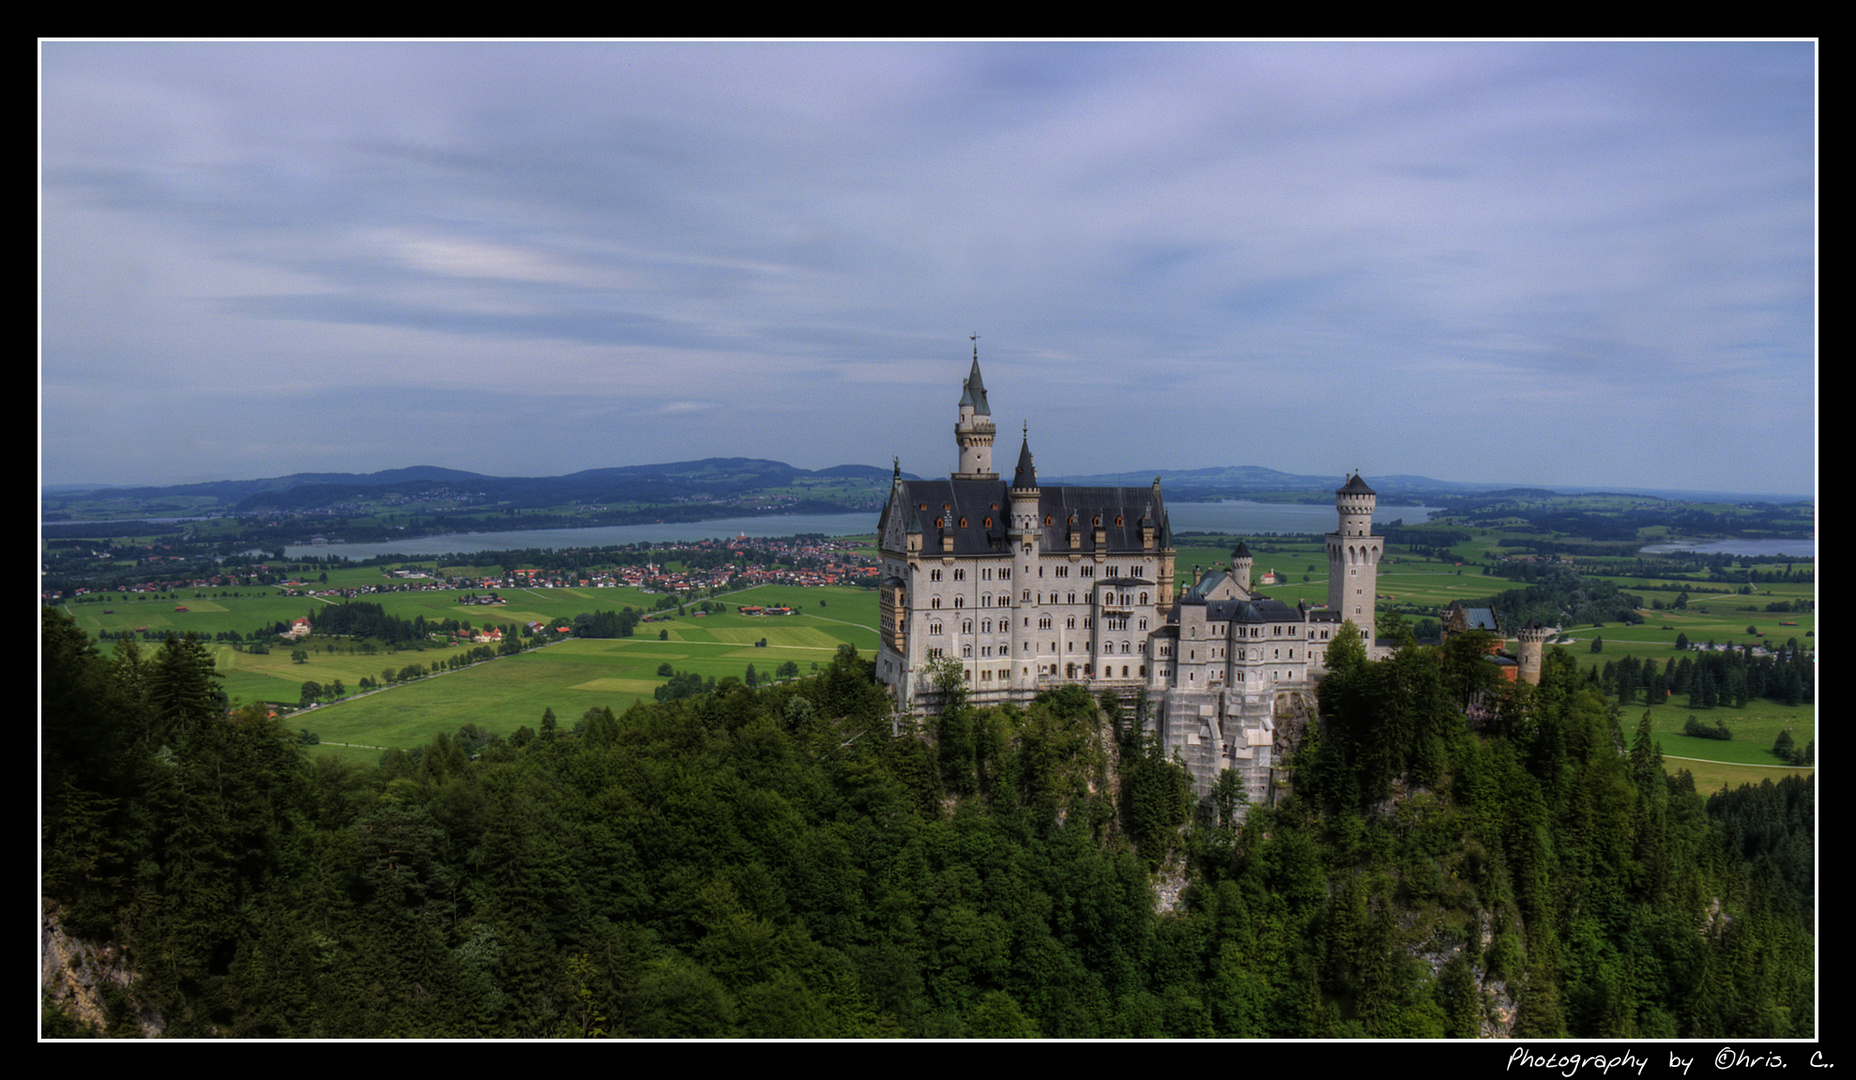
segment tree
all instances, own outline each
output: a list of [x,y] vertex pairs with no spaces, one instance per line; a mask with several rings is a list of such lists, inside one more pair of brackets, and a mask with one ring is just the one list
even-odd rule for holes
[[1358,626],[1350,620],[1344,620],[1326,650],[1326,666],[1329,673],[1344,674],[1365,665],[1368,659]]
[[309,657],[306,650],[299,648],[293,650],[291,654],[291,659],[293,664],[306,664]]
[[1602,652],[1603,641],[1602,636],[1595,636],[1590,647],[1590,652],[1595,654]]
[[1377,613],[1375,619],[1375,636],[1380,639],[1396,642],[1400,648],[1416,642],[1415,633],[1402,614],[1388,609]]

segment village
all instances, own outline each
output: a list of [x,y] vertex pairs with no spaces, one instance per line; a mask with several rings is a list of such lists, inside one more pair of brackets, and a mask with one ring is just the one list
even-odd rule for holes
[[[818,586],[874,583],[877,564],[873,558],[858,553],[857,540],[809,536],[668,542],[646,545],[652,557],[641,564],[585,569],[514,568],[498,574],[441,574],[432,570],[384,567],[380,584],[330,589],[305,578],[301,564],[291,564],[287,571],[298,576],[282,577],[268,565],[255,565],[242,572],[126,584],[98,591],[122,594],[157,593],[275,585],[283,595],[346,598],[389,592],[562,588],[634,587],[649,592],[704,596],[760,584]],[[47,602],[85,598],[93,590],[78,586],[67,596],[48,589],[40,599]],[[492,595],[471,597],[465,603],[494,604],[500,601]],[[601,551],[587,551],[588,561],[600,559]]]

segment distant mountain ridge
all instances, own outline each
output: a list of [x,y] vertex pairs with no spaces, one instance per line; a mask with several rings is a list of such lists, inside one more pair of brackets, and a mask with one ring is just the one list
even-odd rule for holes
[[[181,498],[214,500],[222,511],[238,513],[311,509],[385,491],[415,495],[437,486],[464,487],[487,502],[519,507],[621,502],[658,503],[747,496],[756,491],[782,487],[806,478],[888,481],[892,469],[851,463],[811,471],[769,459],[721,457],[686,461],[596,468],[554,477],[502,477],[424,464],[369,473],[299,473],[278,477],[143,487],[55,485],[42,490],[42,504],[48,505],[80,496],[116,495],[144,502]],[[1324,500],[1346,481],[1341,474],[1297,474],[1256,466],[1221,466],[1171,471],[1162,469],[1040,477],[1040,482],[1055,486],[1148,486],[1158,475],[1168,496],[1180,501],[1270,496],[1308,502]],[[1364,479],[1389,503],[1488,493],[1503,485],[1445,481],[1409,474],[1367,475]],[[1540,494],[1584,492],[1586,487],[1527,488]],[[1678,493],[1644,491],[1655,496]]]
[[467,471],[423,465],[368,473],[299,473],[281,477],[143,487],[65,487],[42,494],[44,504],[84,497],[120,497],[144,503],[175,499],[211,499],[231,513],[313,510],[360,497],[393,493],[411,496],[431,491],[436,486],[464,490],[486,502],[526,508],[578,503],[667,503],[707,497],[724,498],[785,486],[804,478],[888,481],[892,471],[878,467],[848,464],[817,470],[801,469],[779,461],[736,457],[590,469],[555,477],[500,477]]

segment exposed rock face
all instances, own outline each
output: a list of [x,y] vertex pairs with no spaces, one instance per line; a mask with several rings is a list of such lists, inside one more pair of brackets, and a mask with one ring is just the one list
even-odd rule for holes
[[[47,903],[44,909],[41,939],[41,998],[62,1006],[78,1023],[99,1033],[110,1029],[111,1019],[102,1001],[103,988],[108,985],[125,991],[136,976],[128,968],[119,948],[112,945],[99,946],[70,937],[61,928],[55,906]],[[141,1010],[135,1018],[145,1037],[153,1038],[162,1035],[163,1017],[151,1010]]]

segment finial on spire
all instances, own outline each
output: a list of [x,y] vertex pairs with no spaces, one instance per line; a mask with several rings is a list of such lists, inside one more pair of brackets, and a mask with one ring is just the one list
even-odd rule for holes
[[977,334],[976,332],[970,335],[970,340],[973,341],[973,358],[976,363],[977,359]]

